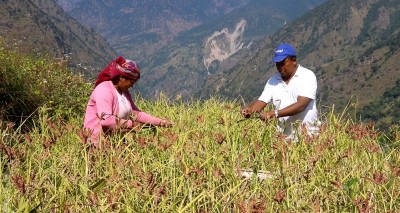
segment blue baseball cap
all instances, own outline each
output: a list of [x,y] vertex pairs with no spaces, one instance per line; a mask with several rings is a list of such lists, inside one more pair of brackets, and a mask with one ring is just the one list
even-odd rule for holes
[[296,56],[296,52],[294,48],[290,45],[286,43],[282,43],[284,44],[281,44],[276,48],[274,57],[272,61],[276,63],[276,62],[280,62],[284,60],[286,57],[291,56]]

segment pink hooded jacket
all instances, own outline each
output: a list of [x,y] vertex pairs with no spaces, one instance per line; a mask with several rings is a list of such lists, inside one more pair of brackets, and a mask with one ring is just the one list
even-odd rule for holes
[[132,114],[136,114],[136,121],[121,119],[117,117],[119,110],[117,91],[111,81],[104,81],[96,86],[91,95],[89,101],[87,105],[86,110],[84,121],[84,128],[92,131],[91,142],[97,147],[100,134],[108,130],[111,130],[111,132],[115,129],[122,126],[125,128],[133,128],[135,121],[142,123],[150,124],[155,125],[159,125],[162,119],[157,118],[145,113],[140,111],[133,101],[129,92],[130,91],[124,91],[123,95],[125,96],[130,103],[133,111]]

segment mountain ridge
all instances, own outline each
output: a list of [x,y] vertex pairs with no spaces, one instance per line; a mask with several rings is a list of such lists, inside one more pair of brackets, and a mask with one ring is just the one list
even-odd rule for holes
[[[271,60],[274,49],[281,42],[291,43],[297,50],[299,63],[315,72],[319,82],[318,99],[323,111],[334,108],[338,110],[345,109],[350,101],[361,111],[360,117],[368,118],[384,124],[398,123],[400,119],[396,113],[400,108],[397,92],[399,79],[400,33],[400,2],[393,0],[354,0],[304,1],[299,5],[299,1],[286,0],[265,2],[260,0],[243,1],[237,0],[243,3],[238,11],[229,6],[225,7],[229,13],[211,18],[196,27],[190,26],[190,31],[171,27],[177,31],[173,35],[174,39],[165,46],[156,46],[157,50],[138,61],[142,69],[142,78],[133,89],[147,98],[156,98],[161,92],[172,98],[178,97],[202,99],[215,95],[230,99],[240,99],[247,103],[259,96],[267,80],[275,71],[275,67]],[[22,2],[16,1],[2,1],[0,25],[1,39],[7,48],[17,48],[21,51],[39,55],[49,53],[57,58],[70,60],[77,70],[94,76],[117,54],[94,29],[89,29],[78,23],[76,18],[65,15],[57,16],[64,13],[53,1],[46,2],[35,0]],[[159,39],[156,31],[149,30],[135,36],[120,37],[121,45],[131,39],[138,43]],[[136,11],[129,7],[121,7],[117,11],[123,14],[130,14]],[[298,11],[304,11],[304,16],[294,12],[288,12],[288,7]],[[121,26],[128,26],[129,19],[121,21]],[[282,10],[272,9],[274,4],[280,5]],[[218,52],[213,59],[209,56],[212,51]],[[269,10],[263,10],[262,4],[268,4]],[[212,41],[206,51],[206,40]],[[216,32],[226,36],[212,36]],[[87,68],[94,63],[98,68]],[[377,107],[383,110],[379,113],[375,112]],[[76,5],[81,1],[75,1],[70,3]],[[237,47],[230,50],[230,44]],[[111,5],[115,2],[104,2]],[[238,26],[244,30],[236,30]]]
[[[399,63],[397,59],[400,55],[400,28],[398,22],[400,15],[400,3],[393,0],[384,1],[380,0],[359,1],[331,0],[296,20],[274,34],[264,39],[258,44],[259,48],[248,54],[240,60],[234,68],[219,76],[214,76],[209,81],[202,92],[203,97],[218,93],[224,97],[241,97],[249,101],[259,96],[267,80],[275,71],[275,66],[271,61],[275,46],[283,42],[291,43],[297,50],[299,63],[304,66],[313,70],[316,74],[319,82],[318,97],[323,110],[329,110],[334,106],[337,111],[344,110],[350,101],[364,114],[358,116],[368,115],[365,108],[377,101],[387,92],[396,88],[396,82],[399,78]],[[389,123],[399,123],[400,118],[395,116],[395,113],[389,113],[383,117],[388,121],[382,126],[389,126]],[[400,109],[399,104],[394,101],[380,106],[393,105],[394,109]]]
[[83,24],[94,29],[105,37],[111,45],[118,53],[130,58],[140,61],[156,52],[175,38],[179,33],[200,25],[210,17],[219,17],[248,2],[250,0],[205,0],[200,2],[196,0],[163,1],[151,0],[130,2],[124,1],[109,1],[99,0],[95,1],[89,0],[79,0],[71,4],[64,0],[58,0],[58,3],[64,7],[70,15],[74,17]]
[[73,18],[63,12],[63,9],[52,0],[43,1],[37,0],[29,1],[1,1],[0,17],[0,29],[2,42],[5,47],[16,49],[21,52],[28,54],[39,55],[48,54],[58,60],[69,63],[70,67],[75,71],[90,76],[94,76],[94,72],[107,64],[116,54],[115,52],[101,36],[95,32],[85,28]]
[[[176,40],[171,44],[159,50],[157,54],[142,61],[143,67],[143,83],[139,82],[137,86],[138,90],[147,97],[157,97],[161,92],[169,96],[174,96],[178,95],[189,98],[196,97],[203,97],[199,94],[210,77],[209,74],[219,74],[231,67],[242,57],[242,51],[247,52],[247,46],[255,40],[265,37],[265,35],[271,34],[288,22],[298,16],[307,12],[309,7],[298,5],[291,10],[288,10],[283,6],[281,1],[271,1],[267,3],[260,0],[253,0],[247,5],[241,8],[240,11],[230,13],[218,22],[213,21],[188,31],[179,35]],[[242,20],[246,20],[246,29],[242,32],[243,37],[242,41],[246,47],[237,52],[230,52],[231,56],[223,61],[216,60],[211,63],[208,70],[203,64],[204,59],[204,47],[205,43],[215,32],[219,32],[225,29],[230,32],[234,32],[236,27]],[[289,0],[285,1],[294,3],[297,1]],[[263,14],[263,16],[256,16],[253,14]],[[261,7],[261,5],[266,5],[266,7]],[[220,42],[229,42],[225,40]]]

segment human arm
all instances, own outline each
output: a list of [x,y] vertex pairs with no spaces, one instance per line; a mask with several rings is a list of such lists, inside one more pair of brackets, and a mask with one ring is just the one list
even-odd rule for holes
[[267,105],[272,99],[273,90],[274,82],[276,81],[274,77],[270,79],[269,79],[265,86],[263,91],[261,95],[258,99],[258,100],[253,101],[251,104],[241,109],[241,113],[243,117],[248,118],[250,118],[253,113],[257,112],[261,112]]
[[297,100],[298,101],[282,109],[276,111],[276,114],[274,110],[261,113],[261,119],[264,120],[268,120],[268,119],[276,117],[277,118],[281,117],[292,116],[297,114],[303,111],[307,108],[308,104],[313,100],[310,98],[305,97],[301,96],[298,96]]
[[166,127],[171,127],[173,126],[173,122],[169,120],[165,119],[158,118],[151,115],[147,113],[140,111],[131,98],[129,98],[130,103],[131,101],[132,109],[132,113],[135,121],[137,121],[144,124],[148,124],[157,126]]
[[[292,104],[288,104],[283,107],[279,107],[281,100],[277,100],[277,98],[274,99],[280,102],[277,106],[275,103],[275,110],[269,111],[262,114],[262,119],[265,120],[269,118],[278,117],[282,117],[293,116],[302,112],[306,110],[309,106],[316,98],[317,84],[317,80],[315,75],[312,71],[299,66],[296,79],[293,79],[291,86],[292,94],[295,94],[296,99],[290,99]],[[279,95],[286,94],[281,92],[273,93],[276,95],[281,94]],[[284,98],[282,96],[278,99]],[[272,90],[268,91],[276,92]],[[284,97],[288,98],[288,96]]]
[[266,107],[267,103],[264,102],[259,100],[255,100],[249,105],[241,109],[240,113],[241,113],[243,117],[248,118],[250,117],[252,113],[256,112],[260,112]]
[[117,116],[118,108],[118,103],[117,98],[115,94],[114,88],[112,86],[111,82],[105,82],[98,85],[93,92],[91,96],[91,99],[95,110],[92,113],[99,121],[101,127],[105,129],[130,129],[135,125],[133,121],[129,119],[122,119]]
[[124,120],[119,120],[116,115],[116,108],[113,93],[113,91],[108,88],[106,84],[100,84],[100,85],[96,87],[92,95],[92,97],[95,103],[96,110],[96,114],[98,118],[100,121],[100,125],[104,128],[109,129],[113,129],[117,127],[117,123],[124,123],[128,122]]
[[173,126],[173,122],[169,120],[165,119],[160,119],[162,118],[155,117],[147,113],[140,111],[134,111],[134,112],[137,116],[136,121],[140,122],[141,123],[153,125],[163,127],[171,127]]

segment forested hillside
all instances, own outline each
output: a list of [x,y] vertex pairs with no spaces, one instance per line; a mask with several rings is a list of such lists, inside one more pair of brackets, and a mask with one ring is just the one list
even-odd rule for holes
[[130,58],[140,61],[156,53],[161,48],[169,43],[180,33],[202,24],[209,19],[221,17],[235,9],[241,7],[246,4],[250,0],[204,0],[200,1],[196,0],[179,0],[171,1],[149,0],[128,1],[120,0],[107,1],[105,0],[76,0],[72,1],[58,0],[56,1],[64,7],[67,12],[81,23],[94,29],[105,37],[108,41],[118,53]]
[[[263,0],[253,0],[241,8],[232,12],[224,17],[180,34],[173,42],[142,62],[143,66],[143,81],[139,82],[137,88],[146,97],[152,98],[157,97],[159,93],[163,93],[168,96],[173,97],[179,95],[186,99],[206,97],[200,93],[208,87],[207,82],[224,72],[229,72],[242,57],[246,54],[251,54],[261,47],[257,43],[258,40],[272,34],[290,22],[313,9],[310,5],[315,6],[324,1],[313,1],[312,5],[310,1],[299,2],[295,0],[287,0],[283,2],[279,0],[272,0],[267,2]],[[232,98],[233,96],[226,95],[227,98]],[[231,85],[235,87],[240,85]]]
[[0,2],[0,41],[3,48],[14,49],[18,49],[20,52],[38,56],[41,55],[48,55],[64,63],[69,63],[70,67],[73,67],[76,72],[83,73],[91,76],[110,61],[116,54],[113,49],[109,46],[105,39],[95,32],[86,28],[71,17],[64,13],[63,9],[52,0],[47,0],[43,1],[39,0],[26,1],[18,0],[6,0]]
[[[319,104],[324,111],[335,106],[336,110],[341,111],[351,101],[358,111],[362,111],[361,118],[373,118],[367,115],[367,111],[380,111],[385,108],[398,109],[400,106],[392,99],[387,103],[383,103],[380,98],[391,91],[397,88],[396,83],[399,79],[400,67],[399,61],[400,51],[400,25],[398,21],[400,16],[400,2],[395,0],[357,0],[353,1],[335,0],[326,3],[300,18],[289,24],[275,34],[252,46],[252,50],[243,59],[239,60],[234,68],[226,71],[222,74],[213,76],[209,78],[203,94],[218,94],[233,98],[242,97],[248,100],[259,96],[267,80],[275,71],[275,66],[271,61],[274,49],[280,42],[287,42],[292,44],[297,48],[299,64],[314,70],[317,75],[319,86]],[[398,123],[400,118],[388,110],[384,116],[375,121],[385,126],[392,123]],[[382,105],[377,108],[368,105],[376,106],[379,101]]]

